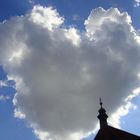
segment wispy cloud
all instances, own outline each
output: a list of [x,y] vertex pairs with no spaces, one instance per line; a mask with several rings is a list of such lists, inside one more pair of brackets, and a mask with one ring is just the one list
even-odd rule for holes
[[5,101],[10,99],[10,97],[8,96],[0,95],[0,101]]
[[13,79],[9,79],[9,77],[8,75],[8,79],[4,80],[0,80],[0,88],[3,87],[11,87],[15,88],[15,83]]
[[140,0],[134,0],[134,7],[139,7],[140,5]]
[[0,80],[0,87],[7,86],[7,81],[4,80]]
[[81,20],[81,19],[80,15],[76,14],[75,13],[72,17],[73,22],[74,21],[78,21]]

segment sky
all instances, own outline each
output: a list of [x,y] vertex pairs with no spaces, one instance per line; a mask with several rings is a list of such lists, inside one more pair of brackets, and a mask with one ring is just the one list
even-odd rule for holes
[[140,136],[140,117],[140,94],[140,27],[140,23],[139,19],[140,11],[140,0],[129,0],[125,1],[119,0],[58,0],[16,0],[12,1],[6,0],[1,0],[0,3],[0,121],[1,139],[6,140],[65,140],[93,140],[99,128],[99,122],[97,118],[99,107],[99,98],[101,97],[105,108],[109,117],[108,120],[109,125],[116,127]]

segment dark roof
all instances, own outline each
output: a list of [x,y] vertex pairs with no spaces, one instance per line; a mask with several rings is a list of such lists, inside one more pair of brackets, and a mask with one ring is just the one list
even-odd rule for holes
[[130,133],[124,131],[110,126],[106,126],[102,128],[98,131],[98,132],[95,138],[93,139],[96,140],[140,140],[140,137]]

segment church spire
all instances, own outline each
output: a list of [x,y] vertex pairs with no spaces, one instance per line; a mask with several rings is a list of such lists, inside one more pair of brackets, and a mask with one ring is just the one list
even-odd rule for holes
[[101,106],[98,112],[99,112],[99,115],[97,116],[100,122],[100,128],[104,127],[108,125],[107,123],[107,119],[108,117],[106,113],[106,111],[102,106],[103,104],[100,97],[100,106]]

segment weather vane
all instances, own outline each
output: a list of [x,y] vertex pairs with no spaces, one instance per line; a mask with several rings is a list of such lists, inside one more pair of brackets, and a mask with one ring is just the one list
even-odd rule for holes
[[101,98],[99,99],[100,101],[101,108],[102,107],[102,103],[103,105]]

